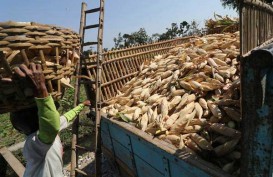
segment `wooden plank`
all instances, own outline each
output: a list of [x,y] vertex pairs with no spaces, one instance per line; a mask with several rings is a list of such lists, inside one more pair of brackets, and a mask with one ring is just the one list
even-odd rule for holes
[[102,149],[104,154],[105,155],[110,159],[112,159],[112,161],[116,161],[117,163],[122,177],[135,177],[134,173],[133,172],[130,168],[128,168],[127,164],[123,162],[117,157],[113,156],[113,153],[108,149],[103,146],[102,145]]
[[0,149],[0,153],[10,166],[15,172],[19,177],[23,177],[24,171],[25,171],[25,167],[22,164],[8,149],[9,148],[3,147],[4,148]]
[[[161,173],[157,170],[151,166],[152,165],[148,163],[139,157],[137,156],[135,156],[137,170],[139,174],[140,177],[164,177],[164,174]],[[180,172],[180,176],[183,177],[181,174]]]

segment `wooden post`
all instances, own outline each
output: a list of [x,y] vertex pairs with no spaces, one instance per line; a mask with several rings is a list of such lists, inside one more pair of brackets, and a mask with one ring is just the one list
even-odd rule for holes
[[[79,117],[77,116],[72,125],[72,133],[71,152],[71,168],[70,177],[75,177],[76,175],[77,160],[78,160],[76,148],[78,135],[78,131]],[[82,42],[80,43],[83,43],[83,35],[84,31],[83,29],[85,25],[85,17],[86,3],[83,2],[82,4],[81,11],[81,16],[79,34],[80,35]],[[76,77],[75,84],[74,102],[74,106],[77,106],[79,103],[79,93],[80,91],[79,86],[80,78]],[[82,60],[81,56],[80,59],[77,64],[76,67],[76,75],[79,75],[80,73],[80,69]],[[83,48],[81,46],[81,51],[80,56],[82,55]]]
[[100,0],[100,10],[101,12],[99,18],[99,24],[98,37],[97,42],[98,40],[97,51],[97,66],[96,85],[96,108],[95,106],[96,114],[96,140],[95,157],[95,161],[96,177],[100,177],[102,176],[101,169],[101,159],[102,155],[101,144],[101,124],[100,126],[101,120],[101,94],[101,87],[102,67],[103,57],[102,53],[103,49],[102,45],[103,41],[103,37],[104,11],[104,0]]

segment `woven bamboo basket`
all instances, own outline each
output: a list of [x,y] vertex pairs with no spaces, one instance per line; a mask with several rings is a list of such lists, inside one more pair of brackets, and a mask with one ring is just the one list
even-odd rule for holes
[[66,87],[71,85],[69,84],[71,77],[74,73],[76,65],[79,60],[80,39],[78,34],[68,29],[50,25],[45,25],[32,22],[8,22],[0,23],[0,113],[10,112],[19,110],[30,107],[35,104],[32,87],[30,88],[31,85],[27,79],[21,79],[14,77],[13,68],[23,63],[28,66],[30,62],[38,63],[42,65],[43,70],[45,77],[48,91],[53,97],[55,101],[59,100],[63,94]]

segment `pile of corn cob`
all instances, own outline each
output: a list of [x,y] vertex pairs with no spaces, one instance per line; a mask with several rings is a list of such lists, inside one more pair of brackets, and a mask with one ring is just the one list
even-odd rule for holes
[[240,155],[239,143],[241,135],[240,128],[240,95],[239,64],[236,58],[239,53],[239,33],[216,34],[193,38],[187,43],[177,46],[169,51],[169,53],[163,56],[156,56],[154,60],[141,66],[139,74],[125,85],[123,89],[118,91],[118,95],[107,102],[108,106],[103,108],[102,112],[106,113],[111,117],[119,118],[150,134],[170,143],[181,149],[186,149],[202,158],[215,164],[234,176],[238,175],[240,171],[239,167]]

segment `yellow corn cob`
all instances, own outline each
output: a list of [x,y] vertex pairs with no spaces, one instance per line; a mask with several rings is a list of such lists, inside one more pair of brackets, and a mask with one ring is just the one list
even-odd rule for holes
[[180,112],[179,112],[172,114],[167,120],[165,124],[165,127],[168,129],[172,126],[174,122],[178,119]]
[[223,53],[216,53],[212,55],[214,56],[212,57],[217,58],[221,60],[224,60],[226,58],[227,54]]
[[194,118],[196,119],[191,120],[189,124],[189,126],[196,125],[198,125],[203,126],[208,124],[207,120],[203,118],[199,119],[198,119]]
[[189,94],[187,93],[185,93],[182,97],[180,102],[176,108],[176,111],[175,112],[179,111],[186,103],[188,99]]
[[[192,120],[194,117],[196,113],[195,109],[194,111],[193,109],[192,113],[187,114],[185,115],[186,114],[181,114],[182,110],[180,113],[180,115],[176,122],[173,125],[172,127],[171,125],[170,132],[174,133],[172,132],[178,132],[178,133],[182,131],[184,127],[187,123],[187,122]],[[194,103],[193,104],[194,106]]]
[[161,78],[162,80],[171,76],[172,75],[172,71],[169,70],[165,72],[161,75]]
[[228,127],[223,124],[217,123],[213,123],[212,125],[211,123],[210,129],[213,131],[226,136],[231,137],[240,137],[241,135],[242,134],[238,131],[234,129]]
[[201,106],[198,102],[195,102],[195,106],[196,114],[199,119],[201,119],[201,118],[203,114],[203,110]]
[[148,119],[148,123],[152,123],[156,120],[153,119],[153,111],[150,107],[147,112]]
[[139,117],[142,111],[139,107],[138,109],[136,109],[134,113],[132,118],[133,120],[137,120]]
[[220,74],[216,73],[214,74],[214,78],[221,82],[224,82],[224,79]]
[[180,142],[180,136],[174,135],[168,135],[167,134],[166,139],[170,140],[173,144],[179,144]]
[[195,94],[190,94],[187,98],[186,104],[188,104],[195,101],[196,97]]
[[185,144],[186,146],[195,152],[201,152],[201,150],[198,146],[192,139],[188,137],[187,139],[186,137]]
[[232,119],[238,122],[242,121],[241,120],[241,116],[240,112],[233,108],[229,107],[222,107],[228,116]]
[[193,91],[194,90],[191,85],[192,84],[190,84],[187,82],[183,81],[179,81],[180,86],[185,89],[191,91]]
[[214,104],[210,101],[207,102],[207,103],[210,110],[215,117],[220,118],[223,116],[222,112],[217,105]]
[[235,168],[234,165],[235,161],[232,161],[232,162],[225,164],[222,168],[222,170],[226,172],[231,173],[233,172]]
[[174,96],[180,96],[184,95],[185,91],[184,89],[174,90],[175,89],[171,90],[171,95]]
[[222,66],[227,66],[227,63],[222,60],[216,58],[212,58],[217,65]]
[[168,115],[169,105],[168,101],[167,101],[166,97],[164,97],[161,103],[160,110],[161,110],[161,114],[163,118]]
[[190,134],[191,139],[202,149],[211,151],[212,149],[213,151],[213,148],[209,142],[207,140],[196,133],[191,133],[193,134]]
[[185,134],[186,133],[196,133],[201,131],[202,130],[202,126],[198,125],[194,125],[188,126],[186,125],[181,132],[181,133]]
[[188,84],[190,84],[192,88],[197,89],[202,89],[202,85],[198,82],[193,80],[188,82],[190,83]]
[[208,109],[207,103],[205,99],[203,98],[199,98],[198,102],[202,108],[207,109]]
[[180,104],[181,98],[181,96],[177,96],[173,97],[173,98],[169,104],[169,110],[170,110],[175,107],[179,102]]
[[142,131],[145,131],[147,127],[148,123],[148,116],[146,112],[141,118],[140,121],[140,127]]
[[220,157],[225,155],[234,150],[235,146],[238,144],[239,140],[239,138],[234,138],[236,139],[233,139],[215,148],[214,149],[214,153],[215,151],[216,155]]
[[213,116],[211,116],[209,120],[210,123],[219,123],[220,121],[221,120],[217,117]]
[[214,60],[212,58],[208,58],[207,60],[209,65],[212,67],[213,67],[217,68],[218,66]]

